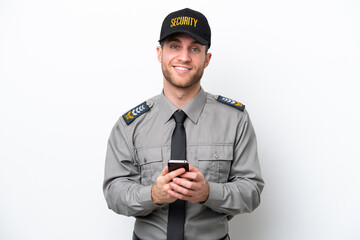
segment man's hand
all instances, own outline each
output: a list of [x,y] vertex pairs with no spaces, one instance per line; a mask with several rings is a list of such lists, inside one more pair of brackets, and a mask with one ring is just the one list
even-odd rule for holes
[[172,196],[174,198],[185,200],[189,201],[193,203],[200,203],[204,202],[208,199],[209,193],[209,185],[202,173],[196,168],[189,164],[189,172],[185,172],[184,174],[180,175],[180,179],[176,177],[172,179],[173,181],[169,183],[170,189],[167,190],[168,195]]
[[184,174],[185,170],[186,169],[182,168],[176,170],[169,173],[168,171],[168,167],[166,166],[162,171],[162,172],[156,181],[156,184],[152,186],[151,193],[152,199],[155,204],[158,204],[171,203],[178,199],[168,194],[168,190],[170,189],[169,183],[176,177],[180,175]]

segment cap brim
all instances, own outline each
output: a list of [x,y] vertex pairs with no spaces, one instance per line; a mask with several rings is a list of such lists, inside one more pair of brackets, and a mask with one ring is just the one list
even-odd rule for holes
[[159,41],[159,42],[163,41],[163,40],[171,35],[179,33],[183,33],[188,35],[190,36],[198,42],[203,45],[208,45],[210,47],[209,41],[206,40],[196,34],[195,34],[192,32],[185,30],[176,30],[178,31],[171,32],[163,36],[162,37]]

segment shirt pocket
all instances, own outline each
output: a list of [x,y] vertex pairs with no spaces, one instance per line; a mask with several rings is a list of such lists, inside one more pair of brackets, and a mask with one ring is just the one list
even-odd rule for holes
[[223,183],[227,182],[229,176],[231,165],[233,158],[233,145],[210,145],[208,146],[197,146],[198,164],[200,172],[205,176],[205,178],[208,182]]
[[145,186],[151,185],[155,184],[156,180],[156,178],[160,175],[163,168],[163,164],[162,153],[161,148],[148,148],[150,149],[145,149],[138,151],[139,164],[140,168],[141,180],[141,184]]

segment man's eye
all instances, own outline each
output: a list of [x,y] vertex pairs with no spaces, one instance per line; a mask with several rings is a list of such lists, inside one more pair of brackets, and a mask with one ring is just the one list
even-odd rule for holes
[[197,52],[199,52],[201,50],[197,48],[192,48],[192,51]]
[[178,49],[178,46],[176,45],[172,45],[171,48],[174,49]]

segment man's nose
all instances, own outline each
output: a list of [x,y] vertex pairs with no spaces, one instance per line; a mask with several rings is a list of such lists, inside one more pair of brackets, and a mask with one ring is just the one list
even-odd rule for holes
[[187,62],[191,61],[190,53],[188,49],[184,48],[184,50],[183,48],[179,55],[179,60],[181,60],[183,62]]

